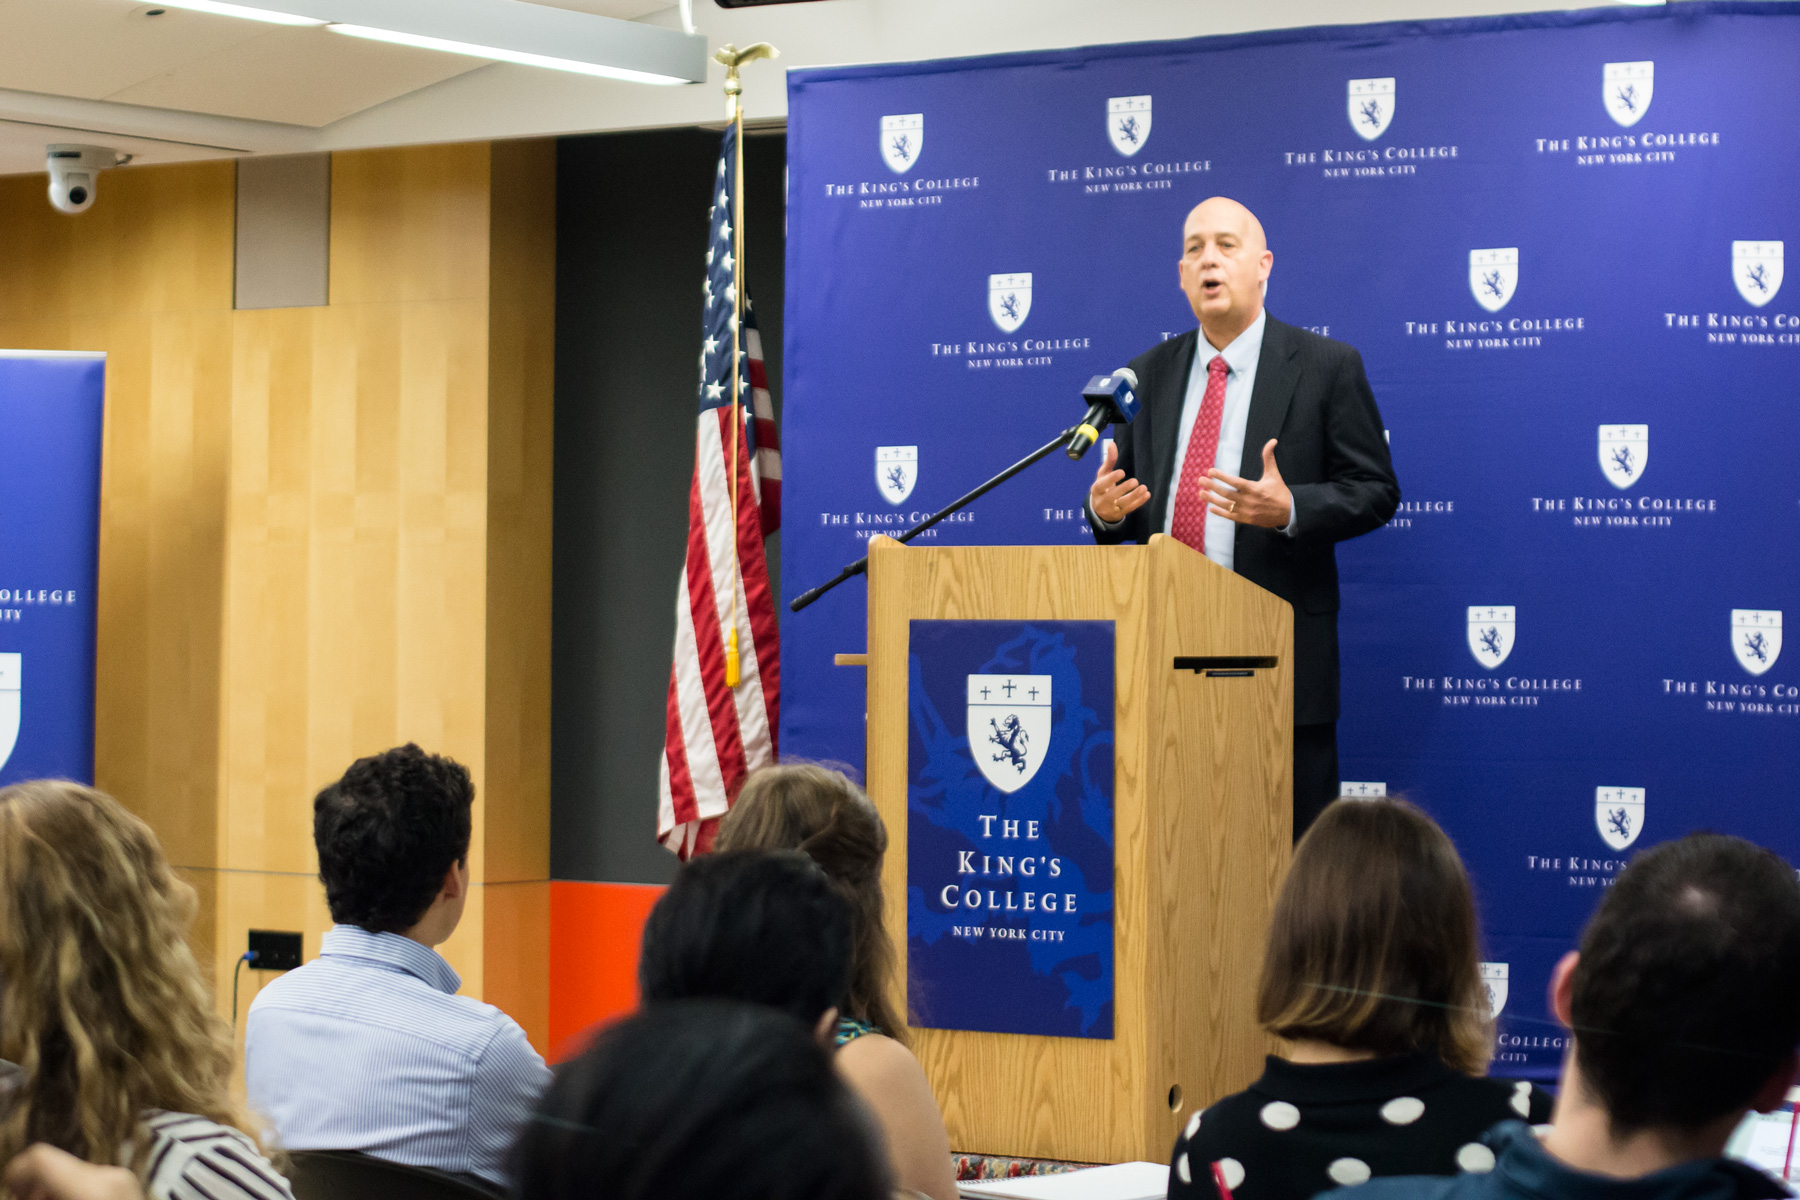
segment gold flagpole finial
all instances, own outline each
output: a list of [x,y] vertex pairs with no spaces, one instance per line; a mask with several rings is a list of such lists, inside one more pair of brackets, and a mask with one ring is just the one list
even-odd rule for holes
[[779,57],[779,51],[768,42],[759,42],[740,50],[732,44],[723,45],[715,52],[714,59],[726,67],[727,73],[724,89],[727,97],[728,117],[735,116],[742,89],[739,70],[742,65],[760,59],[773,59]]

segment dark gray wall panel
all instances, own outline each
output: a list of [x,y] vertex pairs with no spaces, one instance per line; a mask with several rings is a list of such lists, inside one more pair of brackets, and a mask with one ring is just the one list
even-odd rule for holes
[[[561,879],[656,883],[669,879],[676,861],[654,841],[658,771],[674,623],[675,590],[685,551],[688,490],[692,472],[706,236],[719,139],[716,131],[680,130],[564,139],[559,146],[552,747],[552,876]],[[785,138],[777,134],[746,138],[747,268],[779,409],[779,363],[784,227]]]

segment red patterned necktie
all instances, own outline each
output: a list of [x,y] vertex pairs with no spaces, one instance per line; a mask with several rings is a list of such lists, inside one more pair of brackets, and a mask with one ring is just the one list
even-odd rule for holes
[[1204,486],[1207,471],[1213,467],[1218,445],[1228,365],[1222,355],[1215,355],[1208,365],[1208,379],[1201,406],[1190,436],[1178,483],[1171,534],[1200,553],[1205,554],[1205,531],[1208,508]]

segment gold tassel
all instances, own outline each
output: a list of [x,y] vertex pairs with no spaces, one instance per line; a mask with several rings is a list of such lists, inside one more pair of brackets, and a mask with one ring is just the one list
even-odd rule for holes
[[729,688],[736,688],[740,682],[740,658],[738,644],[738,632],[735,624],[729,631],[726,649],[725,666],[725,680]]

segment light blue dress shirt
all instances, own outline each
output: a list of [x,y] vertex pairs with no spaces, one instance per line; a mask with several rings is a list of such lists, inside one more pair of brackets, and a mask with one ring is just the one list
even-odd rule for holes
[[269,1121],[285,1150],[357,1150],[394,1162],[474,1175],[504,1186],[507,1151],[550,1081],[550,1072],[517,1023],[492,1005],[456,994],[461,979],[436,951],[402,936],[338,924],[324,935],[320,956],[263,987],[250,1009],[246,1027],[246,1082],[250,1105]]
[[[1222,350],[1214,349],[1203,331],[1197,331],[1196,348],[1182,408],[1170,487],[1179,490],[1188,447],[1204,398],[1211,360],[1222,355],[1228,368],[1218,444],[1212,466],[1235,477],[1240,471],[1251,401],[1267,319],[1263,308],[1250,325]],[[1236,522],[1212,512],[1209,506],[1205,518],[1205,556],[1228,571],[1234,569]],[[1171,495],[1162,532],[1172,536],[1176,505]],[[1289,522],[1281,531],[1291,537],[1296,533],[1294,502],[1290,497]],[[1121,522],[1099,522],[1107,528],[1117,528]]]
[[[1266,310],[1260,310],[1252,323],[1222,350],[1215,350],[1200,331],[1179,423],[1171,486],[1178,489],[1193,430],[1202,407],[1211,359],[1222,356],[1228,368],[1217,449],[1212,466],[1234,477],[1240,473],[1251,398],[1266,324]],[[1205,520],[1205,556],[1227,570],[1234,568],[1236,523],[1207,509]],[[1172,535],[1176,504],[1172,494],[1162,532]]]

